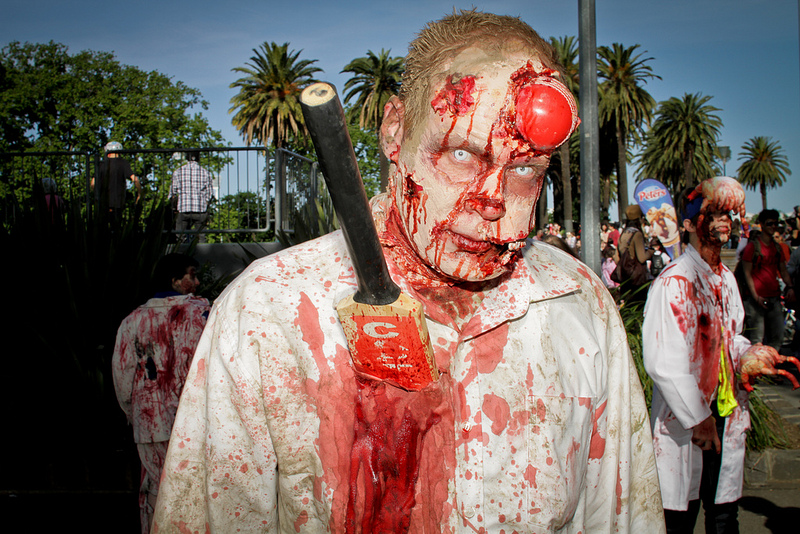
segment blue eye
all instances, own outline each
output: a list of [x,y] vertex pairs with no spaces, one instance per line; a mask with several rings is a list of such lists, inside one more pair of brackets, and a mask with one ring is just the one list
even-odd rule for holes
[[461,149],[455,149],[453,152],[453,156],[457,161],[464,162],[470,160],[471,154],[467,150]]
[[520,176],[524,176],[522,177],[533,175],[534,171],[533,167],[529,166],[522,166],[518,167],[515,167],[515,172]]

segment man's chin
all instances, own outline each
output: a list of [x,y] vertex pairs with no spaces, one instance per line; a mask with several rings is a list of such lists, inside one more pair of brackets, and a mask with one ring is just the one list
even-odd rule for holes
[[467,282],[479,282],[491,280],[506,274],[512,270],[516,260],[521,253],[519,248],[509,249],[508,245],[492,245],[491,250],[479,254],[463,251],[454,252],[449,254],[434,266],[437,271],[451,279]]
[[720,248],[726,244],[727,244],[730,239],[730,234],[716,234],[716,233],[703,240],[701,240],[701,244],[704,244],[713,248]]

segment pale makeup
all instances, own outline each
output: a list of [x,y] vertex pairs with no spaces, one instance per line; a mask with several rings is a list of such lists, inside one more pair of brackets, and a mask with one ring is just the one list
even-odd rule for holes
[[[509,119],[508,106],[515,96],[512,75],[527,67],[537,71],[544,69],[538,61],[520,53],[503,55],[469,47],[456,57],[432,91],[432,103],[421,118],[412,138],[402,138],[399,152],[389,156],[396,163],[394,181],[394,200],[407,235],[417,253],[426,263],[445,276],[464,281],[488,280],[506,273],[516,251],[522,246],[534,223],[534,206],[540,194],[550,155],[533,149],[521,135],[509,133],[509,125],[513,131],[513,119]],[[435,99],[454,87],[456,91],[465,86],[469,88],[467,98],[458,98],[460,112],[448,112],[436,107]]]

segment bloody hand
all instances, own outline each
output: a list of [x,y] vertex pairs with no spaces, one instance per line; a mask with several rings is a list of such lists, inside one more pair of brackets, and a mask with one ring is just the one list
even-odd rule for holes
[[797,358],[780,355],[774,348],[760,344],[755,344],[745,354],[742,359],[741,372],[741,378],[745,389],[749,392],[753,391],[752,383],[758,376],[767,375],[782,375],[789,379],[793,385],[793,389],[797,389],[800,385],[795,377],[790,372],[780,369],[774,368],[778,364],[788,361],[794,364],[800,371],[800,363]]
[[721,451],[721,443],[716,430],[716,423],[713,414],[696,426],[692,428],[693,434],[691,442],[705,451],[710,450],[714,450],[718,455]]

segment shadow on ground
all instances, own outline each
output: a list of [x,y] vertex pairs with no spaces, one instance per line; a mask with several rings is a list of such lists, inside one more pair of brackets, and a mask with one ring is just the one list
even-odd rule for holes
[[795,525],[795,529],[800,523],[800,508],[796,507],[782,507],[762,497],[746,496],[739,501],[739,508],[747,511],[765,517],[764,527],[775,533],[785,533],[791,530],[790,525]]

